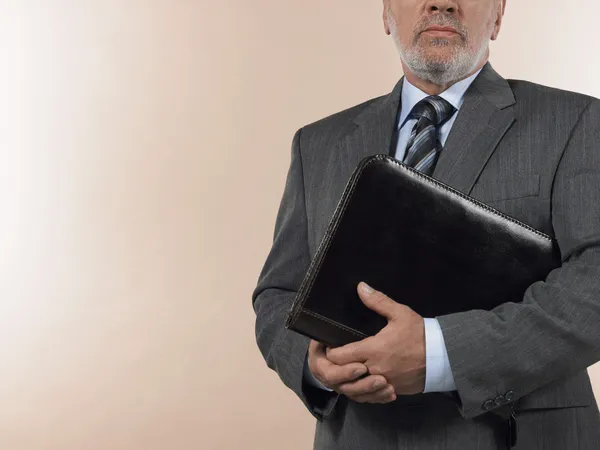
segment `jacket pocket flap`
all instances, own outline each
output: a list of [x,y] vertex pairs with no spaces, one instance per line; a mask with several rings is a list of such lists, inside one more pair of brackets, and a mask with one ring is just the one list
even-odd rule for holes
[[472,196],[485,203],[514,199],[539,195],[539,190],[540,178],[539,174],[533,174],[526,177],[513,177],[497,180],[488,180],[479,182]]

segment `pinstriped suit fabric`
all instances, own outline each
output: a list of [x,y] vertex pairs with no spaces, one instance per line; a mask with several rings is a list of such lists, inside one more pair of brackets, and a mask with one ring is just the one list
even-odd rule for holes
[[517,400],[518,450],[590,450],[600,448],[600,417],[586,368],[600,360],[600,166],[600,101],[592,97],[517,80],[504,80],[487,63],[470,87],[433,172],[434,177],[556,238],[564,263],[545,279],[530,286],[520,304],[504,304],[492,312],[476,310],[439,317],[460,401],[435,393],[404,397],[385,405],[363,404],[303,384],[302,373],[309,340],[284,328],[285,318],[351,173],[361,159],[369,155],[392,152],[402,79],[392,92],[303,127],[294,136],[289,170],[276,220],[273,243],[252,296],[256,317],[256,339],[264,359],[316,419],[314,448],[318,450],[476,450],[503,449],[505,428],[499,417],[483,409],[483,403],[512,390]]

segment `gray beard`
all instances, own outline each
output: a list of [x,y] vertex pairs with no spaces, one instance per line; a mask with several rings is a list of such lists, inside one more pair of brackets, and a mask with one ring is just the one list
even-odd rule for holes
[[[466,45],[463,47],[454,47],[453,54],[450,58],[443,60],[437,60],[432,58],[428,58],[422,48],[416,42],[409,48],[403,48],[398,37],[396,25],[392,17],[389,13],[387,16],[388,24],[398,52],[402,60],[414,75],[423,80],[428,81],[437,85],[446,85],[465,78],[473,71],[484,56],[488,48],[489,43],[483,42],[480,48],[475,51],[470,51]],[[447,39],[439,38],[431,41],[432,45],[441,47],[453,45]]]

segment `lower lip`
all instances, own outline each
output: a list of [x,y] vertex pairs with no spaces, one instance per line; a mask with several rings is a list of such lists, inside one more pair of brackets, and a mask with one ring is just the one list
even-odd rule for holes
[[453,37],[459,35],[455,32],[450,31],[434,30],[426,30],[424,33],[434,36],[439,37]]

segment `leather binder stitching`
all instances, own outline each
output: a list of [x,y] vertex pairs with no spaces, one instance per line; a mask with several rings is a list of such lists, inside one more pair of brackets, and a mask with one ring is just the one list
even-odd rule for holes
[[[427,182],[467,201],[477,207],[502,218],[547,240],[552,241],[551,237],[530,226],[511,217],[451,187],[423,174],[415,169],[408,166],[385,154],[379,154],[362,160],[349,180],[344,191],[350,186],[348,192],[343,195],[335,210],[332,218],[326,230],[324,238],[317,249],[316,256],[309,268],[297,294],[297,299],[292,306],[291,311],[295,311],[289,322],[290,326],[296,320],[301,312],[307,313],[318,319],[356,334],[356,330],[349,329],[329,319],[309,311],[303,307],[307,299],[304,294],[313,285],[317,267],[321,265],[323,259],[327,253],[333,235],[338,226],[341,217],[345,211],[360,176],[368,166],[378,161],[386,160],[409,172]],[[361,333],[361,337],[367,336]]]
[[434,185],[450,193],[466,200],[476,206],[493,214],[501,217],[547,240],[552,241],[551,237],[530,226],[495,209],[453,188],[425,175],[413,168],[405,165],[387,155],[378,155],[373,158],[373,160],[380,160],[385,159],[394,164],[429,183]]
[[291,310],[295,312],[289,321],[289,325],[296,321],[308,297],[304,296],[306,292],[313,284],[316,271],[315,269],[320,266],[323,259],[329,247],[333,235],[338,226],[340,217],[343,213],[356,186],[358,179],[363,171],[372,161],[370,160],[365,163],[363,159],[362,167],[359,166],[348,181],[344,191],[350,186],[347,195],[343,195],[335,210],[332,218],[326,230],[325,234],[318,247],[316,253],[316,257],[311,264],[297,294],[297,299],[292,306]]
[[316,318],[329,323],[343,330],[351,333],[363,339],[369,336],[361,332],[350,327],[344,325],[306,309],[302,308],[302,312],[306,314],[310,315]]

